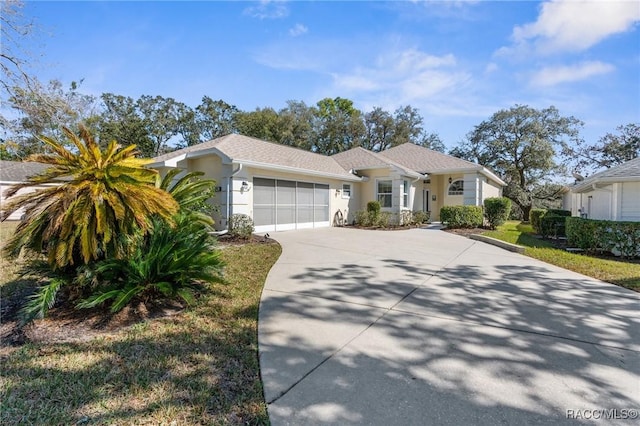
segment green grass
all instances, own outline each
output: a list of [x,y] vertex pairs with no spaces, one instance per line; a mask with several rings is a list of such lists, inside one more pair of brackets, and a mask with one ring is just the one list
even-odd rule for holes
[[212,286],[212,293],[199,298],[197,304],[176,315],[142,322],[113,333],[100,334],[85,341],[70,343],[40,343],[0,349],[0,424],[159,424],[267,424],[268,420],[259,373],[257,346],[257,320],[259,299],[267,273],[280,254],[280,246],[276,244],[250,244],[225,248],[223,254],[227,284]]
[[482,233],[487,236],[525,247],[525,254],[529,256],[560,267],[634,290],[640,292],[640,263],[617,260],[603,259],[582,254],[570,253],[564,250],[554,248],[550,242],[539,239],[533,236],[534,232],[531,226],[514,221],[509,221],[496,230]]

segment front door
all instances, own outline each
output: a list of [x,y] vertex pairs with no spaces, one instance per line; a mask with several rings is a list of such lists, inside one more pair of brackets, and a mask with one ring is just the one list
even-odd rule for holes
[[423,211],[427,212],[430,211],[430,191],[428,190],[423,190]]

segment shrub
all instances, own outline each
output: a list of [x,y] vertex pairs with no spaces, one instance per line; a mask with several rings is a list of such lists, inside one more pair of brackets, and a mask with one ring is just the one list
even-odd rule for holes
[[565,222],[568,217],[552,214],[548,212],[542,216],[539,222],[540,231],[539,232],[540,235],[545,238],[550,237],[562,237],[566,235],[565,228]]
[[558,216],[569,217],[571,216],[571,212],[570,210],[556,209],[548,209],[545,214],[549,214]]
[[546,211],[546,209],[541,209],[535,208],[530,210],[529,219],[530,223],[534,230],[538,233],[540,233],[540,222],[541,218],[545,215]]
[[447,227],[452,229],[459,228],[470,228],[483,226],[483,216],[482,207],[478,206],[443,206],[440,211],[441,222],[446,223]]
[[414,223],[420,225],[428,222],[430,218],[430,213],[428,212],[417,210],[419,211],[414,211],[412,216],[413,222]]
[[369,218],[369,212],[360,210],[355,212],[354,217],[354,224],[358,226],[361,226],[366,227],[371,226],[371,224]]
[[408,210],[402,210],[399,216],[398,225],[409,226],[414,224],[413,212],[412,212]]
[[380,213],[381,209],[381,205],[380,205],[379,201],[371,201],[367,203],[367,212],[371,213],[375,216]]
[[176,225],[173,229],[164,221],[154,219],[152,229],[148,236],[140,235],[133,237],[132,244],[136,249],[124,259],[109,258],[98,262],[92,268],[99,283],[92,295],[78,303],[77,308],[91,308],[110,301],[111,312],[117,312],[133,301],[145,301],[177,297],[189,304],[194,301],[194,292],[203,290],[202,282],[222,282],[221,272],[223,264],[220,258],[220,251],[215,249],[215,240],[208,232],[208,228],[190,220],[188,214],[179,214],[176,220]]
[[593,252],[599,250],[604,250],[619,254],[624,257],[634,257],[640,255],[640,222],[622,222],[599,220],[585,219],[577,217],[568,217],[566,220],[566,231],[569,244],[570,244],[589,252]]
[[488,198],[484,200],[484,214],[491,228],[493,229],[505,223],[509,216],[511,209],[511,200],[504,197],[495,197],[493,198]]
[[390,224],[392,215],[388,212],[379,212],[375,218],[373,222],[373,226],[380,228],[388,228]]
[[254,223],[252,219],[248,215],[242,214],[233,214],[229,221],[229,235],[239,238],[244,239],[249,239],[255,230]]

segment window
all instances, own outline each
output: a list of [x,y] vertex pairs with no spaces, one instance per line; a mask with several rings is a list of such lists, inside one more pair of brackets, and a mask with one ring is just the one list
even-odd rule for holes
[[343,184],[342,187],[342,198],[350,198],[351,194],[351,184]]
[[404,180],[403,183],[402,198],[403,202],[402,207],[409,208],[409,198],[410,184],[408,180]]
[[464,187],[464,181],[462,180],[456,180],[450,184],[448,191],[448,195],[463,195]]
[[377,198],[382,208],[392,208],[392,180],[378,180],[377,183]]

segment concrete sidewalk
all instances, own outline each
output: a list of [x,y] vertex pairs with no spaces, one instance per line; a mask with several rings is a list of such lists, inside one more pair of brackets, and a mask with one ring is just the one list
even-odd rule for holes
[[[576,424],[567,415],[576,417],[594,415],[590,410],[617,409],[604,415],[622,417],[640,408],[640,294],[482,243],[436,230],[376,231],[336,228],[274,233],[284,250],[269,274],[262,297],[259,322],[259,346],[262,377],[271,420],[274,425],[295,424],[450,425],[479,424]],[[633,419],[608,419],[605,424],[633,424]]]

